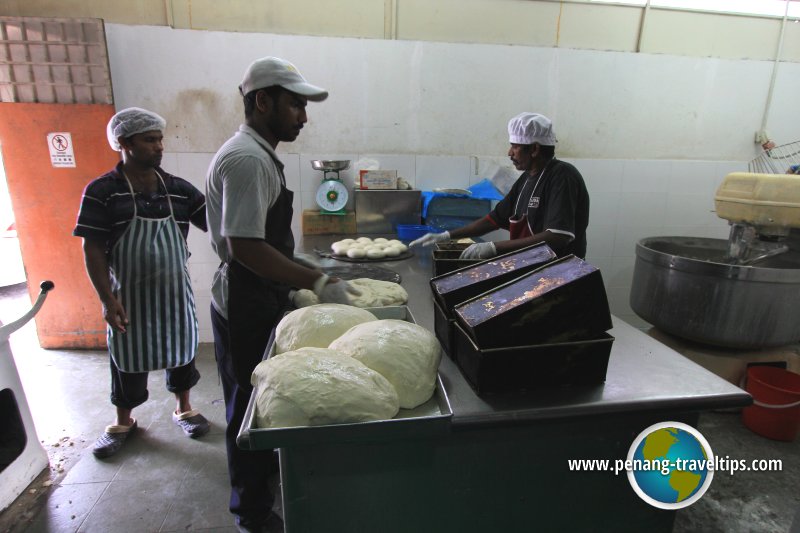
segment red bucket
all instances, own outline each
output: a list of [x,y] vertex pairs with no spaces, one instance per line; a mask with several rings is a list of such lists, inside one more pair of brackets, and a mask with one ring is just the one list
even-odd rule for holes
[[780,368],[765,366],[752,366],[747,371],[747,382],[746,389],[753,397],[755,404],[742,410],[743,421],[746,427],[758,434],[771,439],[783,441],[793,441],[796,437],[800,428],[800,375]]

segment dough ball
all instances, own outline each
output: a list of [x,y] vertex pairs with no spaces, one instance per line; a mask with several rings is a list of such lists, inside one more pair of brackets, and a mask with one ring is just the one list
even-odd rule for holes
[[366,278],[359,278],[349,282],[363,294],[352,298],[353,304],[362,307],[379,307],[401,305],[406,304],[408,300],[408,293],[402,286],[397,283]]
[[358,247],[352,247],[347,250],[346,255],[351,258],[356,259],[363,258],[366,256],[366,252],[364,248]]
[[387,246],[384,250],[385,255],[388,257],[395,257],[399,256],[401,252],[399,247],[393,246]]
[[279,322],[275,332],[275,353],[278,354],[304,347],[316,347],[325,348],[335,339],[353,326],[364,322],[378,320],[373,314],[357,307],[348,305],[327,303],[315,305],[295,310],[288,314]]
[[403,244],[402,241],[401,241],[397,239],[392,239],[388,241],[388,244],[395,245],[401,245]]
[[[351,298],[352,305],[363,308],[393,306],[406,304],[408,300],[408,293],[401,285],[391,282],[366,278],[359,278],[348,281],[363,294]],[[319,304],[319,299],[311,290],[303,289],[298,291],[293,300],[294,304],[299,308]]]
[[292,302],[296,308],[300,308],[307,307],[318,304],[320,303],[319,299],[312,290],[305,289],[301,289],[296,292],[292,299]]
[[371,238],[364,237],[360,237],[356,239],[356,242],[359,242],[365,244],[369,244],[373,242]]
[[381,375],[351,357],[331,350],[319,348],[302,348],[298,350],[272,356],[258,365],[251,376],[251,383],[256,391],[255,414],[257,426],[262,428],[324,425],[328,424],[349,423],[388,419],[394,417],[399,409],[399,400],[394,387]]
[[434,392],[438,367],[441,357],[441,347],[434,334],[421,326],[401,320],[377,320],[356,325],[331,343],[328,348],[350,355],[384,376],[397,390],[401,408],[413,408],[427,401]]
[[367,259],[383,259],[386,255],[383,250],[377,247],[367,249],[366,253]]
[[332,244],[331,248],[334,254],[339,255],[346,255],[349,248],[349,244],[339,241]]
[[339,242],[350,245],[357,241],[354,241],[356,240],[349,238],[347,238],[340,241]]
[[383,243],[387,243],[389,241],[385,238],[380,237],[374,239],[373,242],[377,244]]
[[402,243],[402,242],[398,244],[400,245],[396,245],[399,249],[401,253],[405,252],[408,250],[408,246]]

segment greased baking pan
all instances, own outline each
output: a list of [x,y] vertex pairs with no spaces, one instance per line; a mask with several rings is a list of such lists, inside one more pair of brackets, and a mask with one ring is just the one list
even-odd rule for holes
[[531,272],[455,306],[454,316],[480,348],[492,348],[562,342],[595,337],[612,328],[610,311],[601,273],[597,268],[574,256],[570,255],[547,264]]

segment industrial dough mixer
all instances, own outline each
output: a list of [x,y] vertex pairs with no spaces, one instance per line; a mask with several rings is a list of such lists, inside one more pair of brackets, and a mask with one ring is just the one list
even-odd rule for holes
[[692,237],[649,237],[637,242],[636,259],[629,304],[635,313],[664,332],[692,341],[729,348],[748,349],[782,346],[800,341],[800,322],[797,318],[796,308],[800,295],[800,176],[784,173],[796,168],[800,142],[764,152],[750,163],[750,171],[728,174],[714,196],[717,215],[729,221],[731,228],[729,240]]
[[731,226],[727,262],[742,265],[755,264],[768,258],[788,251],[789,247],[784,242],[790,233],[790,228],[800,228],[800,141],[768,149],[749,162],[749,173],[733,173],[726,177],[717,192],[715,203],[717,215],[729,221]]

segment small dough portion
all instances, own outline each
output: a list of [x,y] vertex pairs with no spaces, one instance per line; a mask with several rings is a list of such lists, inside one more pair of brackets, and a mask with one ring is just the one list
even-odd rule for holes
[[[393,306],[406,304],[408,300],[408,293],[401,285],[397,283],[367,278],[358,278],[348,282],[360,291],[361,295],[351,297],[352,305],[363,308]],[[319,304],[319,299],[312,291],[306,289],[298,290],[292,301],[299,308]]]
[[382,249],[378,247],[374,247],[367,249],[366,254],[367,258],[372,259],[382,259],[386,257],[386,255]]
[[418,406],[430,399],[434,392],[438,367],[441,359],[441,346],[434,334],[423,327],[413,323],[400,320],[378,320],[357,325],[332,342],[328,348],[350,355],[384,376],[395,388],[398,394],[401,408],[410,409]]
[[306,426],[352,423],[394,418],[399,409],[399,400],[394,387],[380,374],[370,369],[355,359],[332,350],[317,348],[302,348],[298,350],[272,356],[259,364],[252,373],[251,382],[256,392],[255,415],[257,427],[264,428]]
[[364,322],[378,320],[372,313],[354,306],[339,304],[326,303],[314,305],[295,310],[284,316],[275,329],[275,353],[278,354],[304,347],[316,347],[325,348],[334,340],[353,326]]
[[301,289],[296,292],[292,299],[292,302],[296,308],[300,309],[306,307],[319,304],[320,303],[319,299],[312,290],[305,289]]
[[[397,239],[388,239],[381,237],[373,239],[369,237],[363,236],[355,239],[349,238],[340,240],[332,243],[331,248],[333,255],[357,260],[364,259],[376,261],[382,260],[388,257],[392,258],[397,257],[408,250],[407,246]],[[399,251],[395,254],[390,248],[394,248]]]
[[350,243],[345,243],[342,241],[338,241],[331,244],[331,248],[334,254],[339,255],[345,255],[350,247]]
[[357,259],[366,257],[366,252],[363,248],[357,247],[352,247],[347,250],[346,255],[350,258]]

